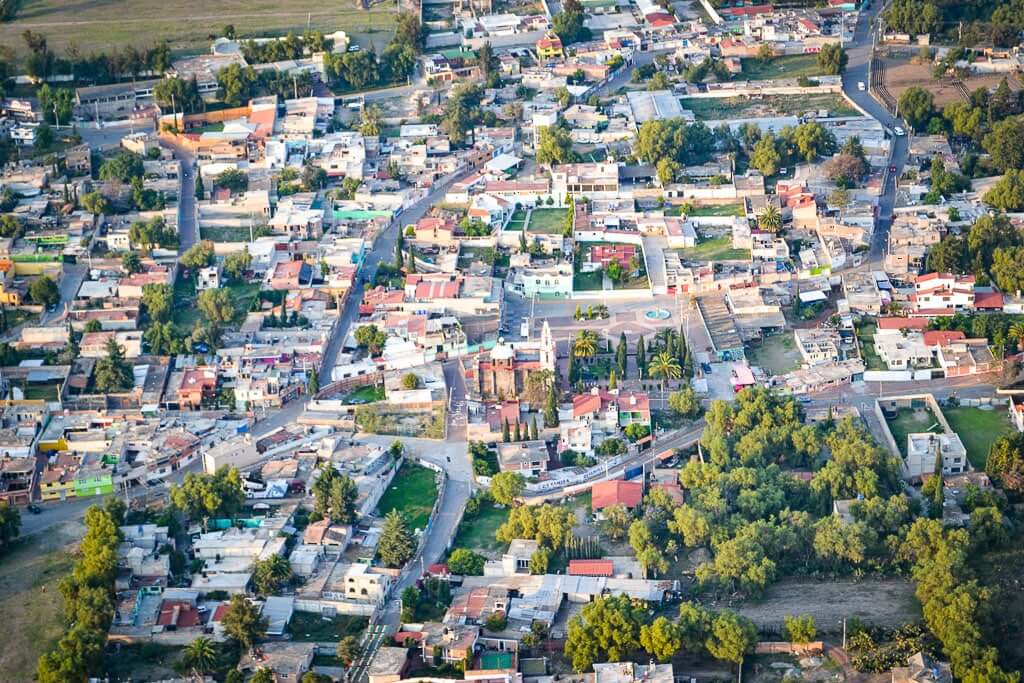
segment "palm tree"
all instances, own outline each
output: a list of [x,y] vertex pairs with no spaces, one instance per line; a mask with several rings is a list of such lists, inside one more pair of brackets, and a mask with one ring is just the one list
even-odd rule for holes
[[662,390],[665,391],[665,387],[667,379],[680,379],[682,372],[681,367],[678,360],[667,352],[663,351],[655,355],[651,360],[649,364],[649,372],[651,376],[660,377],[662,381]]
[[1018,322],[1010,326],[1008,333],[1008,337],[1016,341],[1017,345],[1018,351],[1024,351],[1024,323]]
[[658,330],[658,331],[655,335],[655,341],[660,348],[665,349],[671,344],[675,333],[673,329],[668,327],[666,327]]
[[216,660],[216,647],[212,639],[200,636],[187,645],[184,652],[184,658],[186,662],[195,672],[204,673],[211,670]]
[[758,224],[761,229],[770,232],[778,232],[782,226],[782,217],[780,211],[773,205],[767,205],[758,216]]
[[598,340],[596,334],[588,330],[581,330],[577,336],[573,343],[573,355],[579,358],[588,358],[596,356]]

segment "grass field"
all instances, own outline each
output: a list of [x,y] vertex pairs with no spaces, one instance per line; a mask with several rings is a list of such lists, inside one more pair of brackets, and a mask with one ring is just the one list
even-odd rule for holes
[[703,217],[743,217],[747,215],[745,205],[742,201],[736,203],[698,206],[694,206],[688,216]]
[[385,391],[383,387],[379,385],[368,385],[359,388],[347,395],[343,400],[347,403],[366,404],[381,401],[385,399]]
[[860,346],[862,359],[867,370],[886,370],[886,366],[876,352],[873,339],[878,327],[873,323],[857,325],[856,332]]
[[382,517],[395,508],[404,513],[410,529],[421,529],[425,528],[438,495],[437,485],[434,471],[416,464],[405,462],[378,503],[378,512]]
[[764,80],[782,78],[798,78],[802,76],[811,77],[821,75],[822,71],[817,62],[817,54],[781,56],[765,61],[756,58],[742,59],[742,71],[737,80]]
[[507,520],[509,513],[508,508],[496,507],[492,504],[483,506],[475,517],[465,517],[459,527],[452,548],[460,547],[480,551],[498,552],[503,549],[505,545],[495,540],[495,531]]
[[535,209],[531,212],[527,230],[530,232],[541,234],[560,234],[563,229],[563,224],[566,214],[566,209]]
[[573,280],[573,287],[574,291],[598,291],[603,289],[603,271],[598,270],[587,272],[575,272]]
[[180,0],[76,0],[24,0],[14,21],[0,24],[0,44],[17,49],[19,59],[25,57],[28,51],[20,34],[29,29],[46,36],[50,49],[62,57],[68,45],[74,45],[82,55],[128,46],[146,48],[166,39],[175,53],[207,52],[212,37],[221,35],[224,26],[233,24],[239,37],[282,35],[290,31],[300,33],[308,27],[328,33],[341,29],[365,43],[369,39],[379,51],[390,37],[395,21],[395,0],[377,3],[369,10],[357,9],[355,5],[334,0],[293,0],[285,4],[271,0],[234,0],[198,5]]
[[29,681],[33,679],[38,657],[55,643],[63,631],[63,603],[58,587],[59,580],[70,570],[73,560],[66,545],[81,538],[84,529],[81,524],[72,523],[18,542],[0,558],[0,619],[5,625],[5,645],[0,650],[0,679],[12,681]]
[[832,116],[844,116],[857,115],[857,111],[848,104],[839,94],[830,94],[791,96],[766,96],[756,99],[744,97],[712,98],[684,98],[680,101],[684,109],[691,110],[698,120],[714,120],[771,115],[795,115],[814,110],[828,110]]
[[219,227],[204,227],[200,228],[200,235],[201,239],[216,242],[249,242],[252,234],[248,227],[221,226]]
[[709,261],[736,260],[749,260],[751,255],[750,250],[744,249],[736,249],[731,246],[731,236],[723,236],[715,238],[708,239],[698,243],[696,247],[678,250],[680,255],[684,260]]
[[313,613],[296,611],[293,615],[288,627],[289,632],[293,641],[302,642],[329,642],[339,641],[346,636],[352,635],[357,637],[368,627],[368,618],[351,615],[338,615],[329,619]]
[[984,469],[991,445],[998,438],[1012,432],[1011,423],[1004,408],[998,407],[988,410],[972,407],[958,407],[956,408],[943,408],[943,412],[952,429],[959,435],[967,451],[968,458],[975,469]]

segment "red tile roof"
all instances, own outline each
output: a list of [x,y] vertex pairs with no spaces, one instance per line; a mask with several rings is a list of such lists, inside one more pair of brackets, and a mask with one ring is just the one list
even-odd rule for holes
[[639,505],[643,496],[643,485],[638,482],[629,482],[622,480],[600,481],[592,487],[592,511],[598,511],[607,507],[618,505],[631,509]]
[[156,623],[161,626],[174,626],[185,628],[197,626],[200,622],[198,613],[190,603],[186,601],[172,600],[165,600],[161,603],[160,612]]
[[1003,296],[1001,292],[995,291],[979,291],[975,290],[974,297],[974,305],[976,309],[1002,310],[1003,305]]
[[905,330],[910,329],[923,331],[928,328],[928,320],[924,318],[883,317],[877,319],[877,328],[881,330]]
[[929,346],[945,346],[954,341],[961,340],[966,338],[965,334],[961,331],[954,330],[952,331],[940,331],[936,330],[925,332],[923,336],[924,343]]
[[575,559],[569,561],[568,574],[572,576],[609,577],[613,576],[613,564],[612,560],[604,559]]

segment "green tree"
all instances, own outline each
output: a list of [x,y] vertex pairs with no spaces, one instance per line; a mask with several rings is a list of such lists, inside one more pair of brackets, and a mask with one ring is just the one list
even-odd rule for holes
[[117,393],[129,390],[134,386],[134,376],[131,368],[125,359],[123,348],[111,337],[107,342],[105,347],[106,355],[98,360],[94,368],[93,379],[96,390],[102,393]]
[[817,56],[817,65],[822,72],[827,75],[836,75],[840,74],[845,70],[848,60],[848,56],[843,48],[839,44],[833,43],[823,45]]
[[1015,169],[1024,169],[1024,121],[1020,118],[1008,118],[995,124],[987,135],[983,139],[983,148],[991,155],[992,161],[999,170],[1005,173]]
[[541,547],[532,553],[529,562],[529,572],[533,575],[542,575],[547,574],[550,563],[550,551],[546,548]]
[[1006,490],[1016,494],[1024,493],[1024,435],[1014,434],[1010,436],[1000,437],[992,444],[986,464],[986,471],[993,481]]
[[173,303],[173,290],[170,285],[163,283],[149,283],[143,285],[141,301],[151,321],[165,322],[170,320]]
[[114,156],[103,162],[99,169],[99,179],[105,181],[118,181],[127,184],[134,178],[144,176],[143,158],[139,155],[127,150],[121,150]]
[[599,597],[584,607],[579,614],[569,621],[564,652],[570,657],[574,671],[583,672],[599,661],[624,661],[640,647],[640,633],[644,618],[642,611],[624,594],[610,597]]
[[758,215],[757,220],[759,228],[768,232],[775,233],[782,229],[782,217],[777,207],[769,203]]
[[898,101],[898,109],[900,114],[915,131],[924,129],[934,110],[934,103],[932,93],[918,86],[912,86],[899,95]]
[[204,290],[200,292],[196,300],[196,305],[209,327],[214,330],[218,330],[233,319],[235,311],[230,294],[226,289],[217,288]]
[[201,675],[211,671],[216,661],[216,646],[212,639],[202,636],[196,638],[184,648],[183,659],[187,666],[193,671]]
[[984,201],[992,207],[1006,211],[1015,212],[1024,209],[1024,171],[1011,168],[1006,171],[1004,175],[984,196]]
[[212,264],[214,259],[214,246],[212,242],[207,240],[203,240],[196,243],[182,254],[179,261],[183,267],[195,270],[206,267]]
[[667,380],[678,379],[682,376],[682,370],[678,360],[666,351],[661,351],[651,359],[649,367],[649,372],[652,377],[661,377],[662,389],[663,393],[666,388],[666,384]]
[[292,577],[292,570],[289,562],[284,556],[276,554],[266,559],[253,562],[251,569],[252,576],[251,580],[255,592],[262,596],[272,595],[279,591],[283,585]]
[[787,638],[791,643],[798,644],[806,644],[812,642],[815,638],[817,634],[814,618],[810,615],[796,616],[785,615],[784,620],[784,631]]
[[650,656],[661,662],[668,662],[683,646],[682,630],[679,626],[663,616],[659,616],[649,625],[642,625],[640,633],[640,645]]
[[60,292],[56,283],[52,278],[47,275],[42,275],[31,282],[28,288],[28,296],[31,301],[46,306],[53,306],[60,302]]
[[757,642],[757,630],[753,623],[748,619],[730,612],[723,612],[714,617],[706,644],[708,652],[717,659],[731,662],[741,665],[745,655],[752,651]]
[[346,667],[351,667],[354,662],[362,655],[363,649],[358,639],[355,636],[349,635],[341,639],[338,644],[336,651],[336,655]]
[[231,254],[225,257],[223,264],[224,271],[233,281],[243,281],[246,272],[251,265],[252,257],[247,249],[244,249],[240,252]]
[[246,650],[251,649],[255,642],[266,633],[267,621],[260,618],[258,609],[244,594],[236,594],[231,597],[221,622],[227,636],[239,644]]
[[555,550],[563,548],[572,536],[572,529],[575,524],[575,515],[569,510],[548,504],[537,506],[521,506],[512,508],[506,521],[496,531],[495,538],[502,543],[508,543],[517,538],[535,539],[542,546]]
[[552,28],[559,37],[564,45],[584,41],[590,38],[591,32],[584,24],[585,15],[581,3],[577,0],[568,0],[562,4],[562,10],[552,18]]
[[624,506],[620,504],[610,506],[602,510],[602,519],[601,524],[602,530],[606,533],[614,540],[620,540],[624,538],[634,519],[633,514]]
[[121,267],[128,275],[142,272],[142,264],[141,259],[137,253],[133,252],[127,252],[122,256]]
[[538,164],[546,165],[565,164],[575,163],[578,159],[578,155],[572,150],[572,141],[567,130],[559,126],[546,126],[540,128],[538,138],[536,150],[536,160]]
[[572,344],[572,355],[579,358],[588,358],[596,356],[598,340],[595,334],[589,330],[580,330],[577,335]]
[[517,497],[521,495],[525,488],[525,480],[522,475],[516,472],[501,472],[493,477],[491,481],[490,491],[493,498],[496,502],[502,505],[511,505]]
[[170,487],[169,497],[172,504],[187,515],[190,519],[201,519],[205,527],[209,517],[220,516],[234,516],[244,503],[245,497],[239,472],[235,469],[223,466],[212,475],[195,473],[186,474],[182,484]]
[[195,182],[194,195],[196,199],[201,201],[205,199],[205,188],[201,173],[197,173],[195,177]]
[[358,489],[356,484],[349,476],[342,474],[330,464],[326,464],[319,469],[319,475],[311,486],[314,499],[314,510],[319,515],[328,516],[333,522],[343,524],[354,524],[357,520],[356,504],[358,497]]
[[772,176],[777,173],[782,163],[782,159],[777,148],[774,136],[770,133],[762,136],[754,146],[750,156],[749,162],[751,167],[756,169],[766,176]]
[[465,575],[478,576],[483,574],[483,569],[486,558],[470,550],[463,548],[455,548],[449,557],[447,563],[451,572],[458,575]]
[[5,501],[0,503],[0,548],[6,548],[20,535],[21,519],[20,512],[18,508]]
[[670,394],[668,398],[668,403],[669,409],[678,414],[685,417],[692,417],[700,413],[700,403],[695,391],[689,384],[680,389]]
[[85,210],[95,215],[105,214],[109,212],[111,207],[109,203],[103,195],[98,191],[92,191],[81,196],[80,203]]
[[358,327],[355,332],[355,339],[357,344],[361,347],[367,349],[371,356],[375,356],[379,355],[387,339],[387,334],[378,328],[376,325],[371,324]]
[[543,415],[545,428],[559,427],[558,404],[558,391],[553,381],[549,386],[545,402]]
[[402,513],[398,510],[391,510],[385,517],[377,551],[381,560],[387,567],[400,568],[412,557],[415,551],[415,542]]

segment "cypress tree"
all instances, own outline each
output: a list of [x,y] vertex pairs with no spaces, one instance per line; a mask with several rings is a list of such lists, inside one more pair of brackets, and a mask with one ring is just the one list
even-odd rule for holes
[[538,428],[537,424],[536,415],[531,416],[530,431],[529,436],[530,440],[538,440],[539,436]]
[[638,368],[639,378],[643,380],[646,369],[646,355],[644,338],[641,334],[637,342],[636,355],[636,363]]
[[514,441],[518,442],[522,441],[521,422],[517,419],[515,424]]
[[502,440],[505,444],[510,442],[510,430],[508,420],[504,418],[502,428]]
[[558,398],[556,389],[554,383],[549,388],[547,398],[544,409],[544,423],[546,428],[559,427],[558,408]]

